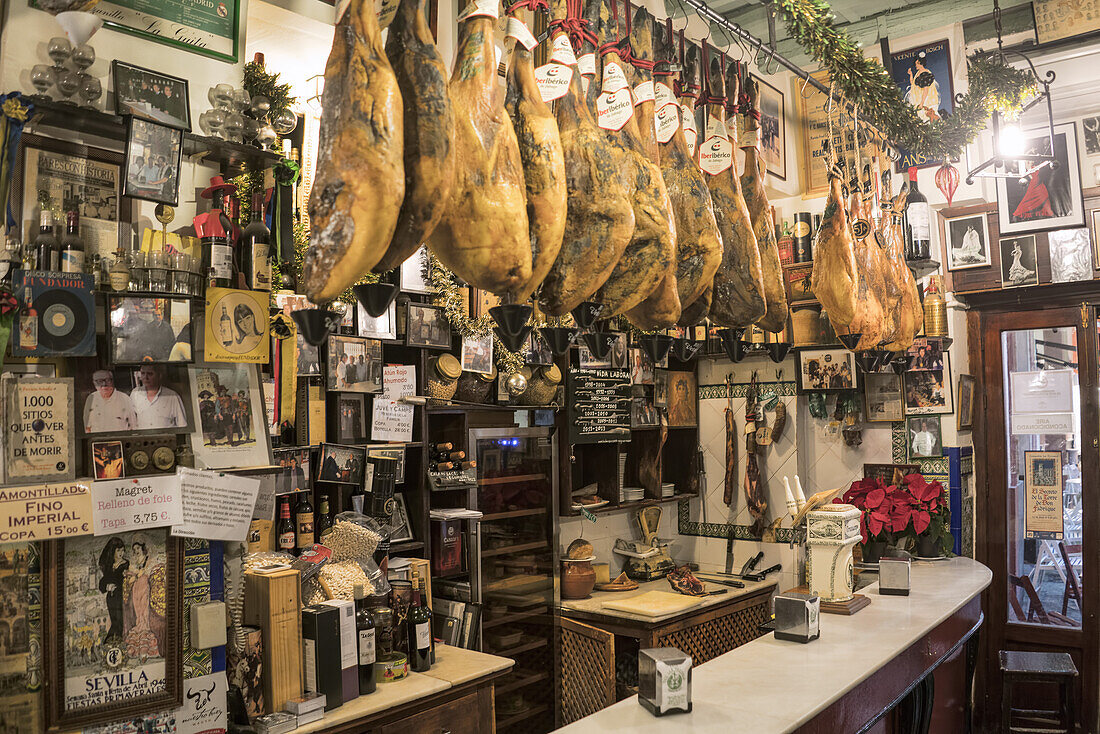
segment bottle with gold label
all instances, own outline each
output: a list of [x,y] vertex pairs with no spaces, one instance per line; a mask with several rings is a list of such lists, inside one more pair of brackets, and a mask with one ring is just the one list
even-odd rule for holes
[[946,307],[946,303],[943,293],[941,275],[932,275],[929,280],[929,284],[924,297],[924,325],[925,335],[929,337],[948,337]]
[[808,212],[797,212],[794,216],[793,241],[794,251],[794,263],[805,263],[812,262],[812,215]]

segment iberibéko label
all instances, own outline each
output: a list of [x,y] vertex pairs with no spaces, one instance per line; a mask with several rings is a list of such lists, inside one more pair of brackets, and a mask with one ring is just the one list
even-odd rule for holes
[[621,130],[633,116],[633,96],[622,68],[617,62],[609,61],[604,66],[602,92],[597,99],[597,125],[602,129],[614,131]]
[[728,138],[716,135],[706,139],[700,147],[699,158],[700,168],[710,175],[716,175],[730,168],[733,158],[733,147]]
[[655,100],[654,84],[652,80],[648,80],[639,84],[634,87],[634,102],[636,106],[646,102]]
[[395,16],[400,3],[399,0],[381,0],[378,16],[378,20],[380,29],[386,29],[391,23]]
[[559,34],[553,40],[553,49],[551,54],[550,61],[571,66],[577,66],[577,60],[568,36],[564,34]]
[[722,117],[709,113],[706,115],[704,137],[707,139],[714,137],[718,137],[729,138],[729,132],[725,121]]
[[656,82],[654,86],[655,100],[655,121],[656,135],[659,143],[666,143],[671,139],[680,125],[679,108],[671,88],[662,82]]
[[573,67],[557,63],[549,63],[534,69],[534,75],[542,100],[546,102],[561,98],[567,93],[574,71]]
[[681,123],[690,155],[694,158],[696,153],[696,148],[698,135],[693,106],[690,101],[685,104],[681,104]]
[[617,62],[611,61],[605,63],[601,89],[603,93],[613,93],[629,86],[624,72],[622,68]]
[[538,41],[523,21],[513,16],[508,18],[507,33],[507,37],[514,38],[517,42],[521,44],[529,51],[537,45]]

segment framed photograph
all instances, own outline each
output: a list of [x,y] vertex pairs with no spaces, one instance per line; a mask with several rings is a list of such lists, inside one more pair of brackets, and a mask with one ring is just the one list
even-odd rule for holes
[[68,729],[121,719],[155,710],[176,708],[181,704],[182,564],[181,541],[170,536],[168,527],[102,536],[88,536],[43,543],[44,644],[47,726]]
[[108,337],[111,359],[115,364],[174,363],[189,363],[193,361],[192,324],[192,298],[163,298],[151,296],[110,296],[108,298]]
[[0,471],[6,484],[13,485],[44,481],[69,481],[75,477],[77,458],[75,447],[74,378],[20,377],[5,375],[0,381],[0,391],[2,398],[4,434],[2,443],[3,451],[0,461]]
[[987,215],[983,213],[945,219],[946,240],[944,246],[948,271],[954,271],[991,266],[990,241]]
[[57,356],[74,357],[95,355],[97,350],[96,337],[96,302],[93,276],[85,273],[64,273],[16,269],[11,276],[11,291],[27,302],[28,312],[16,308],[11,328],[11,351],[13,356],[38,358]]
[[[954,110],[954,93],[950,43],[944,39],[890,54],[891,63],[889,69],[894,82],[899,87],[906,102],[915,108],[917,116],[926,123],[948,117]],[[943,161],[905,150],[900,150],[895,170],[900,173],[911,167],[922,168],[941,164]]]
[[660,408],[667,408],[668,404],[669,371],[659,369],[654,371],[654,406]]
[[282,494],[305,491],[311,488],[311,482],[312,478],[310,452],[309,448],[274,449],[274,464],[280,468],[275,479],[275,494]]
[[187,131],[191,131],[188,80],[135,66],[116,59],[112,61],[111,72],[114,87],[116,115],[130,115],[163,125]]
[[463,337],[461,360],[461,366],[463,371],[491,374],[493,370],[493,334],[489,333],[480,337]]
[[329,337],[326,368],[328,389],[333,390],[366,393],[379,393],[382,389],[382,346],[379,340],[334,335]]
[[233,362],[267,364],[270,359],[271,347],[269,335],[270,324],[269,311],[270,294],[265,291],[244,290],[212,287],[206,289],[204,329],[204,358],[209,362]]
[[904,373],[905,411],[907,416],[922,415],[949,414],[953,412],[953,397],[950,377],[949,354],[943,354],[943,369],[911,370]]
[[242,364],[229,365],[198,364],[187,367],[193,412],[198,417],[190,440],[198,467],[210,469],[267,466],[272,465],[272,455],[266,426],[264,401],[261,389],[258,366]]
[[122,167],[125,159],[121,153],[24,133],[18,151],[12,186],[11,211],[19,217],[24,242],[32,242],[39,230],[42,209],[52,212],[55,229],[60,233],[65,224],[66,207],[75,206],[80,216],[80,235],[84,241],[88,260],[96,253],[102,257],[111,257],[121,244],[130,247],[131,200],[121,196]]
[[1035,236],[1022,236],[1018,237],[1000,238],[999,243],[1001,262],[1001,280],[1002,288],[1011,288],[1038,285],[1036,246]]
[[1060,451],[1024,451],[1025,469],[1025,537],[1052,540],[1062,539],[1064,532],[1064,508],[1062,454]]
[[1088,228],[1082,227],[1073,229],[1056,230],[1048,232],[1048,248],[1051,271],[1051,283],[1057,283],[1092,280],[1093,262],[1092,245]]
[[696,391],[696,377],[694,372],[674,371],[667,371],[668,379],[667,407],[668,413],[668,423],[669,427],[692,426],[697,425],[698,419],[698,411]]
[[365,447],[346,446],[327,443],[322,443],[317,477],[318,481],[351,484],[362,486],[366,461],[366,451]]
[[406,345],[438,349],[451,349],[451,327],[442,307],[409,302],[407,311]]
[[1091,230],[1093,254],[1093,264],[1094,268],[1100,268],[1100,209],[1095,209],[1090,211],[1091,223]]
[[1084,143],[1086,155],[1100,155],[1100,117],[1096,116],[1086,117],[1082,119],[1082,136]]
[[786,149],[785,102],[783,93],[756,75],[752,75],[759,86],[759,106],[760,110],[759,131],[759,148],[761,158],[765,164],[767,173],[785,182],[787,176],[786,165]]
[[920,473],[920,468],[919,464],[886,464],[864,463],[864,478],[874,478],[879,479],[889,484],[897,485],[902,483],[905,476],[914,473]]
[[403,493],[397,491],[394,495],[393,510],[390,523],[391,529],[390,543],[394,543],[411,541],[415,540],[408,511]]
[[907,351],[908,371],[935,370],[943,370],[944,358],[942,348],[942,342],[938,339],[931,339],[919,337],[914,339]]
[[907,446],[909,460],[941,457],[943,449],[942,442],[941,424],[939,416],[918,416],[906,418]]
[[[297,370],[298,376],[313,376],[322,374],[320,363],[318,347],[306,342],[300,330],[296,330],[296,340]],[[274,295],[274,302],[288,318],[293,311],[315,307],[306,296],[297,294],[278,293]]]
[[138,365],[82,370],[77,387],[77,404],[82,410],[81,428],[85,435],[113,434],[186,433],[192,430],[193,422],[184,397],[188,392],[188,381],[184,368],[155,364]]
[[1024,233],[1086,226],[1075,123],[1054,124],[1054,137],[1052,142],[1046,127],[1025,132],[1021,150],[1029,154],[1050,155],[1052,150],[1056,161],[1055,165],[1045,165],[1025,178],[997,178],[998,229],[1002,237]]
[[91,453],[94,478],[98,480],[121,478],[125,476],[123,446],[122,441],[92,441],[91,446]]
[[404,445],[370,445],[366,447],[368,458],[382,458],[391,459],[397,462],[395,466],[395,484],[402,484],[405,480],[405,449]]
[[1037,40],[1043,44],[1092,32],[1100,28],[1100,19],[1085,9],[1092,9],[1089,4],[1067,4],[1058,0],[1035,0],[1032,4]]
[[905,407],[903,399],[903,383],[901,375],[890,373],[871,373],[864,375],[865,405],[865,414],[868,422],[892,422],[904,420],[905,416]]
[[549,346],[535,330],[528,337],[527,349],[525,355],[525,363],[532,365],[540,365],[544,366],[553,364],[553,356]]
[[853,353],[843,348],[827,348],[823,349],[801,349],[797,351],[798,369],[797,374],[797,389],[799,393],[820,392],[854,389],[858,388],[858,371],[855,364]]
[[397,335],[396,320],[396,302],[392,302],[386,312],[377,317],[370,317],[361,304],[356,304],[357,314],[356,318],[357,324],[357,336],[386,340],[395,340]]
[[631,428],[658,426],[660,422],[659,415],[657,410],[651,401],[644,397],[633,397],[631,401]]
[[125,196],[176,206],[178,201],[182,152],[183,131],[133,117],[130,119],[126,150],[124,185],[123,192]]
[[336,394],[336,410],[337,416],[335,436],[336,440],[341,443],[358,443],[367,441],[367,411],[365,394],[349,392]]
[[416,252],[403,262],[400,268],[400,290],[407,293],[428,294],[436,292],[429,282],[430,261],[429,254],[426,246],[421,246]]
[[631,376],[631,383],[637,385],[651,385],[654,381],[654,365],[640,348],[635,347],[630,349],[629,355]]
[[975,378],[969,375],[960,374],[958,380],[958,405],[956,413],[957,417],[957,430],[972,430],[973,424],[974,396]]

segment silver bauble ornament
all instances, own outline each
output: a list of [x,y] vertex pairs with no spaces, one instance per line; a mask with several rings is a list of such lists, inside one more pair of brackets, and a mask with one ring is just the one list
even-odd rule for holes
[[515,372],[508,376],[506,380],[506,388],[509,394],[514,397],[520,395],[526,391],[528,384],[527,378],[519,372]]

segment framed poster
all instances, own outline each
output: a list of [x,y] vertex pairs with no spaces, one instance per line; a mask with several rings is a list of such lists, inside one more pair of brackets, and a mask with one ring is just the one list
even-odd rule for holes
[[124,156],[119,153],[31,134],[23,134],[18,152],[12,187],[11,211],[19,213],[24,242],[33,242],[39,227],[43,209],[52,213],[55,226],[64,227],[64,212],[67,205],[76,206],[80,216],[80,233],[85,245],[88,261],[95,254],[110,258],[122,243],[129,247],[131,207],[130,200],[120,196]]
[[[800,137],[802,195],[804,199],[824,196],[828,189],[828,160],[827,147],[829,135],[827,94],[795,78],[793,82],[794,97],[800,105],[800,124],[797,129]],[[834,129],[833,144],[835,150],[844,150],[846,144],[841,132],[842,126],[836,125]],[[829,77],[827,71],[819,71],[811,74],[812,78],[829,88]]]
[[858,371],[856,367],[854,354],[846,349],[839,347],[820,349],[802,349],[797,352],[798,368],[797,375],[797,391],[801,394],[812,392],[821,392],[854,389],[858,387]]
[[96,325],[94,280],[91,274],[15,270],[12,279],[12,290],[28,309],[15,310],[11,348],[13,356],[45,357],[50,356],[91,356],[96,354]]
[[939,416],[918,416],[907,418],[906,429],[908,454],[909,460],[941,457],[943,452],[942,439],[942,428]]
[[972,375],[960,374],[958,380],[958,401],[956,414],[957,418],[957,430],[971,430],[973,426],[974,396],[975,379]]
[[[216,0],[198,3],[173,0],[102,0],[86,10],[102,17],[107,28],[231,63],[239,61],[238,44],[240,25],[240,0]],[[31,7],[38,7],[37,0],[28,0]]]
[[781,180],[786,180],[786,147],[785,102],[783,93],[759,77],[753,76],[759,86],[759,106],[760,110],[759,133],[759,148],[761,158],[765,164],[767,173]]
[[1020,148],[1027,154],[1054,154],[1056,165],[1045,165],[1025,178],[1000,178],[996,181],[999,231],[1001,236],[1058,229],[1082,227],[1086,226],[1076,129],[1074,122],[1054,124],[1054,140],[1049,137],[1047,128],[1025,131]]
[[3,467],[4,482],[8,484],[30,483],[37,481],[65,481],[75,478],[75,441],[74,386],[73,378],[22,377],[17,379],[6,376],[0,383],[3,394]]
[[1062,454],[1057,451],[1024,451],[1025,471],[1025,538],[1036,538],[1052,540],[1061,540],[1064,532],[1063,478],[1062,473]]
[[1034,0],[1032,4],[1038,43],[1043,44],[1091,32],[1100,29],[1100,0],[1076,0],[1072,3],[1065,0]]
[[1035,236],[1000,238],[998,245],[1000,249],[1001,265],[1001,288],[1007,288],[1026,287],[1038,284],[1036,244]]
[[919,369],[911,369],[904,373],[905,410],[906,416],[949,414],[953,412],[953,400],[949,357],[949,353],[941,353],[942,364],[939,368]]
[[668,384],[667,403],[668,423],[669,427],[690,426],[695,426],[698,422],[697,412],[696,377],[694,372],[674,371],[668,371]]
[[214,362],[268,363],[270,354],[270,343],[269,334],[270,320],[268,316],[270,296],[266,291],[241,290],[224,288],[208,288],[206,292],[206,304],[204,334],[204,356],[207,361]]
[[180,540],[170,537],[168,527],[102,536],[88,536],[43,544],[45,635],[45,662],[47,726],[69,729],[119,719],[153,710],[175,708],[181,704],[182,663],[180,642],[182,614],[181,585],[183,572]]
[[1073,229],[1055,230],[1048,233],[1048,250],[1051,269],[1051,283],[1075,282],[1091,280],[1094,268],[1089,229],[1082,227]]
[[869,373],[864,375],[865,393],[865,414],[868,422],[892,422],[904,420],[905,410],[903,399],[902,379],[901,375],[890,373]]
[[192,331],[192,300],[188,298],[165,298],[142,296],[112,296],[108,296],[108,341],[112,361],[117,364],[170,363],[187,363],[193,360]]
[[990,240],[987,215],[983,213],[945,219],[946,240],[944,246],[948,271],[953,271],[990,266]]
[[[891,54],[891,76],[902,92],[905,101],[914,107],[920,119],[926,121],[938,120],[950,115],[954,108],[954,97],[950,50],[949,42],[945,39]],[[896,172],[904,172],[913,167],[922,168],[941,165],[943,161],[910,151],[899,149],[899,157],[896,163]]]
[[114,59],[111,66],[111,73],[114,84],[115,110],[117,115],[133,115],[153,122],[187,131],[191,130],[188,81],[183,79],[133,65]]
[[264,413],[264,405],[258,366],[241,364],[231,365],[202,364],[188,366],[189,385],[196,426],[190,437],[197,467],[209,469],[266,466],[272,465],[272,457]]
[[127,140],[123,195],[174,206],[178,203],[182,155],[183,131],[131,116]]

